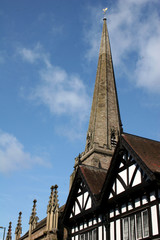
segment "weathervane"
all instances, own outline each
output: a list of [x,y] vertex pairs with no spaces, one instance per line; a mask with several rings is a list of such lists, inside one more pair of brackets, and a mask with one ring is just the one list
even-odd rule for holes
[[109,8],[105,8],[104,10],[103,8],[104,18],[106,18],[106,12],[108,9]]

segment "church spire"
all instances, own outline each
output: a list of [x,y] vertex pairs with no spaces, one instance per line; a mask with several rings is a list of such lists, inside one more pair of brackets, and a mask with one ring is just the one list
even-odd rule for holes
[[99,58],[95,86],[92,105],[91,111],[88,131],[85,151],[87,152],[96,146],[102,148],[111,149],[114,142],[118,140],[118,137],[121,131],[121,125],[122,127],[120,116],[118,102],[116,87],[114,74],[112,58],[110,45],[109,38],[106,21],[105,17],[103,27],[101,42],[99,54]]
[[[108,169],[113,152],[119,137],[122,131],[122,125],[120,116],[118,100],[113,66],[109,37],[106,22],[106,17],[104,20],[100,47],[98,64],[95,85],[93,98],[89,124],[87,135],[85,151],[81,155],[81,160],[82,164],[105,168]],[[76,159],[75,166],[78,164]]]

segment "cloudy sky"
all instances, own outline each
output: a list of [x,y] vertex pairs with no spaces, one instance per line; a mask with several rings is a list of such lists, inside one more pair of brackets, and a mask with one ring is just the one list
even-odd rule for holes
[[[69,177],[73,170],[74,159],[84,149],[96,73],[98,54],[103,22],[102,8],[108,7],[107,18],[119,100],[121,115],[124,131],[160,141],[160,26],[160,0],[98,0],[58,0],[13,0],[0,0],[0,184],[1,188],[0,195],[0,226],[8,227],[9,220],[13,222],[13,234],[16,226],[19,211],[22,211],[23,234],[28,230],[28,224],[34,198],[37,199],[37,214],[40,219],[46,217],[46,209],[49,198],[51,185],[58,184],[60,206],[64,204],[67,197],[69,185]],[[0,239],[2,239],[2,231],[0,231]]]

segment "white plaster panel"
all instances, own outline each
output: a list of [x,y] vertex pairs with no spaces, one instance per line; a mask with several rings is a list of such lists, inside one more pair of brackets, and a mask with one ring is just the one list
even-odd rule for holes
[[79,214],[80,212],[79,206],[78,205],[76,201],[75,204],[75,215]]
[[98,229],[98,239],[103,239],[102,236],[102,226],[99,226]]
[[116,222],[116,240],[121,240],[121,236],[120,225],[120,220],[119,218]]
[[72,240],[74,240],[74,237],[72,237]]
[[87,225],[92,226],[92,218],[91,220],[90,218],[89,223],[89,224]]
[[103,236],[104,234],[103,239],[106,240],[106,228],[107,227],[103,226]]
[[71,219],[73,216],[71,212],[70,217]]
[[98,222],[101,222],[102,220],[102,215],[99,215],[98,220]]
[[148,203],[148,201],[146,196],[143,196],[142,199],[142,204],[144,204]]
[[133,208],[132,204],[129,202],[128,205],[128,210],[132,210]]
[[129,167],[129,184],[130,184],[134,171],[136,167],[135,164]]
[[78,202],[79,201],[81,207],[82,209],[82,202],[83,198],[82,195],[81,195],[77,197]]
[[96,224],[97,222],[96,218],[93,219],[93,224]]
[[112,188],[115,193],[115,183],[114,183]]
[[111,222],[110,225],[110,240],[114,240],[115,239],[114,234],[114,222]]
[[155,193],[154,191],[150,193],[150,201],[152,201],[156,200]]
[[81,223],[80,226],[80,230],[84,229],[83,228],[83,223]]
[[133,186],[135,186],[141,183],[141,174],[140,169],[138,169],[136,175],[134,179],[132,187]]
[[72,228],[71,232],[74,233],[74,228]]
[[78,240],[78,235],[76,235],[75,238],[75,240]]
[[124,188],[118,179],[116,179],[117,187],[117,194],[124,192],[125,189]]
[[125,155],[124,153],[123,158],[126,162],[126,154]]
[[125,165],[121,162],[120,166],[118,167],[120,168],[124,166]]
[[157,209],[155,205],[151,207],[151,212],[152,226],[152,234],[154,235],[158,234],[158,224],[157,213]]
[[91,208],[92,204],[91,197],[89,197],[87,204],[85,209],[87,210],[87,209]]
[[84,194],[84,207],[86,202],[86,201],[89,194],[90,193],[86,192]]
[[113,217],[114,217],[114,210],[111,210],[110,213],[110,218]]
[[86,228],[87,227],[87,223],[85,222],[84,224],[84,228]]
[[113,197],[113,194],[111,193],[110,192],[109,199]]
[[121,172],[119,174],[127,186],[127,170],[126,169]]
[[124,204],[123,206],[122,204],[122,210],[121,208],[122,213],[126,212],[126,204]]
[[140,205],[140,199],[138,198],[136,199],[135,200],[135,207],[139,207]]
[[115,214],[116,216],[120,214],[119,209],[116,208]]

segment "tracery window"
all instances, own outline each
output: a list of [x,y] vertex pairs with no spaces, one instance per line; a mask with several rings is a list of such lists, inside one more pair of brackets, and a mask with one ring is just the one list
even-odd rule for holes
[[93,230],[88,231],[80,235],[80,240],[97,240],[97,229],[93,229]]
[[123,240],[136,240],[145,238],[149,236],[149,231],[148,214],[148,210],[144,210],[144,211],[131,215],[127,217],[123,218]]

